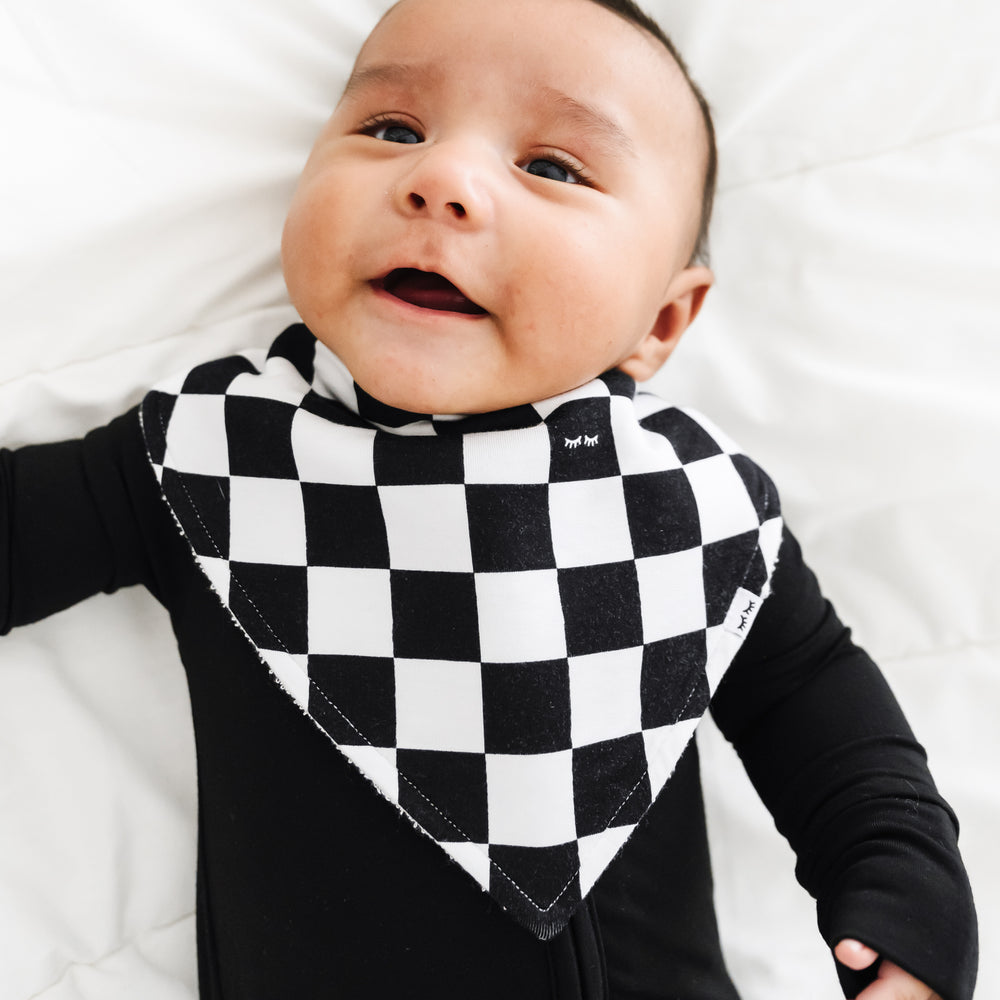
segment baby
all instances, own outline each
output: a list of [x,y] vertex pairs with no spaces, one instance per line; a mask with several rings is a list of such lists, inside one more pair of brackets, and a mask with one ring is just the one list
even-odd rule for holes
[[39,618],[94,592],[142,582],[169,609],[189,679],[199,761],[198,947],[201,996],[220,996],[733,997],[715,927],[693,728],[709,706],[798,855],[798,877],[818,899],[820,924],[847,986],[865,1000],[970,998],[975,974],[975,918],[950,815],[882,678],[827,606],[781,518],[770,480],[707,420],[634,390],[667,360],[713,283],[704,261],[716,156],[708,108],[660,29],[624,0],[401,0],[366,40],[342,98],[305,167],[285,225],[281,260],[300,324],[283,333],[268,352],[221,359],[165,381],[134,411],[79,441],[3,454],[0,464],[0,631]]

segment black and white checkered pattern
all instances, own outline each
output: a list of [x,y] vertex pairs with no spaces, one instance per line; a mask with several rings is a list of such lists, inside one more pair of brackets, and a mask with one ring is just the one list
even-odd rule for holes
[[464,419],[419,417],[384,407],[357,388],[342,365],[300,325],[286,330],[270,349],[211,362],[158,387],[144,401],[141,416],[150,456],[166,498],[213,588],[287,692],[376,785],[523,924],[544,939],[560,930],[664,785],[765,596],[781,535],[777,501],[768,477],[701,417],[640,392],[619,372],[543,403]]

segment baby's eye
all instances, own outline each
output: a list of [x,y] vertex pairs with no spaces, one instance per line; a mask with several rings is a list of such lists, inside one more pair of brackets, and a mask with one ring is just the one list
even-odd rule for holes
[[566,162],[551,157],[536,158],[527,162],[523,168],[527,173],[547,179],[565,183],[576,184],[582,182],[580,168]]
[[422,141],[415,131],[406,126],[398,125],[388,125],[378,128],[373,134],[375,138],[383,139],[384,141],[407,144],[418,143]]
[[362,126],[360,131],[377,139],[389,142],[407,144],[415,144],[423,141],[422,137],[412,128],[396,120],[378,118]]

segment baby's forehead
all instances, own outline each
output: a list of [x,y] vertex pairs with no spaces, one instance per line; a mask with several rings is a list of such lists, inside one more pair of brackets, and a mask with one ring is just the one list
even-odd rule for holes
[[[344,94],[368,84],[383,82],[425,84],[466,89],[470,84],[468,77],[457,72],[455,62],[435,59],[438,38],[420,27],[444,11],[449,29],[458,37],[467,25],[470,33],[463,39],[470,50],[475,46],[502,47],[510,58],[503,64],[506,86],[512,89],[522,80],[531,55],[537,54],[541,45],[548,46],[544,56],[556,66],[560,58],[574,62],[581,68],[584,80],[596,50],[602,63],[614,65],[618,71],[602,78],[603,96],[610,102],[633,88],[637,77],[653,82],[645,89],[658,107],[658,115],[648,116],[643,127],[652,127],[662,119],[697,116],[696,100],[685,74],[671,51],[649,32],[595,0],[441,0],[398,0],[383,16],[362,43]],[[573,30],[560,30],[555,37],[538,31],[541,18],[559,7],[567,8]],[[655,66],[654,74],[637,72],[637,62]],[[399,67],[420,68],[408,80]],[[494,21],[494,32],[483,30],[484,22]]]
[[[527,51],[537,43],[535,35],[542,17],[558,7],[567,8],[566,28],[558,34],[567,47],[580,49],[581,57],[587,44],[598,43],[608,56],[615,56],[615,38],[629,37],[651,51],[672,70],[681,71],[674,56],[659,40],[638,24],[599,0],[454,0],[397,0],[382,16],[363,41],[358,57],[362,61],[371,45],[388,37],[413,51],[427,41],[427,37],[412,29],[440,7],[445,11],[449,26],[461,33],[466,24],[470,29],[481,26],[484,18],[495,18],[498,28],[494,41],[513,42],[514,47]],[[517,31],[505,31],[499,26],[508,14],[516,23]],[[467,42],[483,41],[469,32]],[[622,59],[629,60],[629,52],[621,51]],[[511,73],[516,75],[517,65],[511,65]]]
[[562,136],[573,128],[603,151],[619,158],[631,151],[635,168],[659,178],[652,186],[704,215],[712,142],[698,99],[683,66],[659,36],[595,0],[399,0],[380,21],[363,45],[344,94],[349,98],[374,91],[380,96],[364,103],[387,105],[373,110],[389,112],[397,100],[459,106],[466,117],[482,110],[522,123],[526,132],[543,125],[535,137],[562,145]]

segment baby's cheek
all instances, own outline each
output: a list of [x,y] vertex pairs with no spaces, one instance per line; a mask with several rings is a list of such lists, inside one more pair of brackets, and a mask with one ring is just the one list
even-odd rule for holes
[[322,225],[318,224],[312,213],[296,211],[294,207],[286,220],[282,241],[282,267],[287,287],[293,301],[300,310],[305,303],[317,304],[329,284],[333,264]]
[[338,228],[337,221],[345,213],[345,208],[330,177],[320,176],[309,181],[301,183],[292,200],[285,223],[283,240],[292,242],[306,249],[312,248],[315,253],[335,239],[338,231],[344,228],[343,222]]

